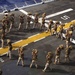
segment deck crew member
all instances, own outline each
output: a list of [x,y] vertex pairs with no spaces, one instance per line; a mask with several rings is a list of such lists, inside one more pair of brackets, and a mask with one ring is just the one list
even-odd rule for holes
[[9,33],[12,28],[13,26],[14,28],[14,23],[15,15],[12,13],[9,17],[10,22],[10,26],[9,31]]
[[0,68],[0,75],[2,75],[2,70]]
[[31,25],[30,27],[31,17],[32,14],[29,12],[27,16],[27,20],[26,29],[30,29]]
[[38,50],[37,49],[33,49],[32,52],[32,61],[30,65],[30,69],[32,66],[34,62],[36,69],[38,67],[37,62]]
[[63,45],[59,45],[56,50],[55,53],[55,59],[54,64],[58,64],[57,63],[59,64],[60,63],[60,59],[61,51],[62,49],[63,51],[64,47]]
[[24,19],[24,15],[20,15],[19,18],[19,25],[18,29],[19,31],[22,27],[23,29]]
[[39,20],[38,15],[38,13],[35,13],[35,16],[33,28],[37,28],[39,26],[38,23],[38,18]]
[[51,35],[52,33],[52,28],[53,22],[54,21],[50,20],[48,25],[47,32],[50,31]]
[[51,69],[50,66],[52,62],[53,55],[52,52],[48,52],[46,56],[46,61],[45,68],[43,70],[44,73],[46,71],[48,67]]
[[3,49],[5,40],[5,35],[6,34],[2,33],[1,38],[1,46]]
[[59,27],[58,37],[62,38],[60,39],[63,40],[63,28],[64,24],[61,24]]
[[19,64],[20,60],[22,63],[23,68],[24,66],[24,51],[23,47],[19,47],[18,51],[19,57],[17,63],[18,66]]
[[67,29],[66,32],[65,37],[66,35],[66,40],[70,42],[70,38],[72,37],[73,31],[69,29]]
[[57,37],[57,28],[59,24],[59,21],[56,21],[54,25],[52,34],[56,34]]
[[69,47],[66,47],[65,54],[65,62],[69,61],[68,62],[70,61],[70,56],[72,48],[71,44]]
[[9,31],[10,21],[9,20],[9,16],[6,14],[3,19],[2,22],[5,26],[6,28],[6,30],[5,30],[7,34]]
[[42,16],[42,21],[40,29],[41,27],[41,29],[44,28],[45,30],[45,21],[46,13],[43,13]]
[[10,60],[11,58],[12,60],[12,43],[10,39],[7,39],[8,49],[7,57],[8,55]]

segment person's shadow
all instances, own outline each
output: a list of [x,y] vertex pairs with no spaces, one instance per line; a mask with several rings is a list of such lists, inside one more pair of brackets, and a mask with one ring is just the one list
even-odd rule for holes
[[[45,72],[49,73],[47,72],[56,73],[60,73],[66,74],[70,73],[64,70],[55,68],[51,68],[50,70],[49,66]],[[43,70],[45,66],[42,66],[38,65],[38,69],[42,69]]]
[[75,61],[69,60],[71,61],[67,62],[61,63],[61,65],[73,66],[75,66]]

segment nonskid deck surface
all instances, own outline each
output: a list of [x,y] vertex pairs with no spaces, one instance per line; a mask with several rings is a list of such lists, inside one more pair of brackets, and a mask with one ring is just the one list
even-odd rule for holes
[[[48,51],[52,51],[54,54],[55,52],[56,47],[60,44],[64,44],[65,46],[65,40],[61,40],[55,36],[50,36],[50,35],[49,31],[48,33],[41,31],[38,29],[25,30],[25,29],[18,31],[16,30],[18,26],[19,25],[17,23],[15,28],[16,29],[12,29],[12,31],[8,34],[7,34],[6,38],[9,38],[10,37],[14,44],[12,45],[14,45],[14,49],[18,48],[17,47],[17,46],[23,45],[25,50],[25,67],[19,66],[16,65],[18,57],[18,54],[17,50],[13,50],[12,53],[13,56],[13,60],[9,60],[7,56],[5,55],[0,57],[5,61],[3,63],[1,62],[0,61],[0,65],[3,71],[3,75],[51,75],[49,74],[54,75],[74,75],[75,69],[75,59],[74,61],[75,57],[75,54],[74,53],[75,51],[74,48],[71,54],[71,59],[70,63],[63,63],[65,62],[64,59],[64,54],[65,56],[64,52],[66,51],[62,51],[61,58],[61,62],[63,62],[59,65],[55,65],[53,64],[51,65],[52,71],[48,71],[45,73],[42,72],[43,69],[46,61],[45,58],[46,55]],[[55,21],[60,21],[64,23],[68,23],[68,25],[66,24],[67,26],[65,27],[69,27],[68,26],[71,22],[71,21],[75,19],[74,17],[75,15],[74,11],[75,13],[74,0],[73,2],[69,0],[63,1],[56,1],[49,3],[35,6],[34,8],[34,6],[29,8],[21,9],[22,11],[18,10],[20,11],[16,11],[12,12],[15,13],[16,18],[16,22],[18,23],[18,16],[21,14],[25,14],[26,16],[25,12],[32,12],[34,14],[36,12],[40,13],[40,18],[41,16],[41,15],[44,11],[47,15],[47,16],[46,20],[49,21],[51,19]],[[35,49],[33,48],[37,48],[39,52],[38,57],[38,66],[39,66],[37,70],[34,66],[30,70],[29,66],[31,62],[31,53],[32,49]],[[1,17],[0,19],[4,16],[2,15],[0,15]],[[7,52],[8,51],[6,50],[3,54]],[[75,34],[74,34],[73,35],[73,39],[75,35]],[[73,46],[74,47],[75,47],[74,43]],[[3,50],[5,51],[4,48]],[[1,54],[2,50],[0,53]],[[10,13],[12,13],[11,11]],[[16,41],[16,45],[15,43]],[[75,30],[74,32],[75,33]],[[54,62],[54,59],[53,60]]]

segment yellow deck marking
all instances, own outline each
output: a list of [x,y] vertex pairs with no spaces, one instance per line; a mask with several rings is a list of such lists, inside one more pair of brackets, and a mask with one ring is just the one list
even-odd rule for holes
[[[47,32],[42,32],[44,33],[41,33],[37,35],[27,39],[25,39],[19,42],[13,43],[13,50],[14,50],[20,46],[23,46],[30,43],[34,42],[36,40],[40,39],[44,37],[46,37],[50,35],[50,32],[46,33]],[[0,50],[0,55],[3,55],[4,54],[8,51],[8,47],[6,47],[1,49]],[[75,23],[75,20],[70,22],[66,24],[64,24],[66,25],[63,27],[67,29],[70,25]],[[58,30],[59,32],[59,28],[58,26]]]

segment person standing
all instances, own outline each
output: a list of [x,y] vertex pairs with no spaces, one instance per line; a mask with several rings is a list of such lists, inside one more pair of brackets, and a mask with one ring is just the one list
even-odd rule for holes
[[0,68],[0,75],[2,75],[2,70]]
[[24,63],[24,51],[23,47],[19,47],[18,52],[19,56],[18,58],[17,65],[19,65],[20,60],[22,63],[23,68],[25,66]]
[[6,35],[4,34],[6,34],[5,31],[6,28],[4,23],[2,23],[2,34]]
[[60,25],[59,21],[56,21],[54,25],[52,35],[55,34],[57,37],[57,30],[59,23]]
[[8,49],[7,57],[8,55],[10,60],[11,58],[12,60],[12,43],[10,39],[7,39]]
[[45,21],[46,13],[43,13],[42,16],[42,22],[40,28],[40,29],[44,28],[45,30]]
[[72,48],[71,44],[70,46],[66,47],[65,54],[65,62],[69,61],[67,62],[69,62],[70,60],[70,56]]
[[1,39],[1,44],[2,42],[1,47],[4,48],[5,36],[4,32],[3,34],[2,32]]
[[30,69],[32,66],[34,62],[36,69],[38,67],[37,63],[37,59],[38,53],[37,49],[33,49],[32,52],[32,61],[30,65]]
[[52,35],[52,28],[53,22],[54,21],[50,20],[48,25],[46,33],[47,32],[49,31]]
[[34,23],[33,28],[37,28],[38,26],[38,13],[35,13]]
[[64,47],[63,45],[59,45],[56,50],[55,53],[55,59],[54,64],[57,64],[58,63],[59,65],[60,61],[61,50],[65,48]]
[[66,31],[66,35],[65,33],[66,39],[69,43],[71,38],[72,38],[73,33],[72,29],[71,31],[69,27]]
[[62,23],[59,27],[58,37],[62,38],[60,39],[63,40],[63,26],[66,26],[63,24]]
[[44,73],[46,71],[48,67],[51,69],[50,66],[52,62],[53,55],[52,52],[48,52],[46,56],[46,61],[45,68],[43,70]]
[[12,13],[9,17],[10,22],[9,33],[12,28],[13,26],[14,28],[14,23],[15,15]]
[[18,29],[19,31],[22,27],[23,29],[24,19],[24,15],[20,15],[19,20],[19,25]]
[[27,16],[27,20],[26,29],[30,29],[30,28],[31,16],[32,14],[29,12]]
[[10,32],[9,31],[10,22],[8,14],[7,14],[3,17],[2,22],[4,24],[6,29],[5,30],[6,33]]

